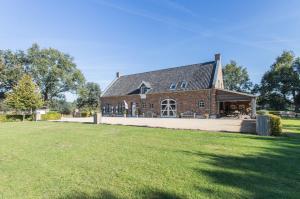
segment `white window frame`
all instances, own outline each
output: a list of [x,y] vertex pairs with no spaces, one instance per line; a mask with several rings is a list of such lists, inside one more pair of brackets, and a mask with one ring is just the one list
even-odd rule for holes
[[187,88],[188,82],[187,81],[183,81],[181,84],[181,87],[182,89]]
[[144,85],[143,84],[140,88],[140,94],[146,94],[148,92],[149,88]]
[[[170,86],[170,90],[176,90],[177,86],[177,83],[172,83]],[[173,89],[173,87],[174,87],[174,88]]]
[[[161,101],[161,117],[177,117],[177,104],[176,100],[172,99],[165,99]],[[165,106],[164,108],[162,107]],[[173,114],[170,114],[171,113]]]

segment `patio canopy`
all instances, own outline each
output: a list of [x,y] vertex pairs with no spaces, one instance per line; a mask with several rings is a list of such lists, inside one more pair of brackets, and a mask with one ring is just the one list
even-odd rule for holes
[[256,96],[254,95],[249,94],[240,92],[232,91],[224,89],[217,89],[216,94],[216,99],[218,107],[218,113],[220,108],[220,103],[229,102],[249,102],[249,103],[251,107],[251,118],[255,118],[256,116]]

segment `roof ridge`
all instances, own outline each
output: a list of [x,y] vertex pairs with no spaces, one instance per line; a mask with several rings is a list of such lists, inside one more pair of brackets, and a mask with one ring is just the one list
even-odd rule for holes
[[202,66],[215,63],[215,61],[209,61],[207,62],[199,63],[186,65],[180,66],[172,67],[161,69],[149,71],[137,73],[125,75],[121,75],[120,78],[130,76],[144,74],[149,73],[162,71],[175,69],[180,68],[187,67],[191,66],[198,65]]

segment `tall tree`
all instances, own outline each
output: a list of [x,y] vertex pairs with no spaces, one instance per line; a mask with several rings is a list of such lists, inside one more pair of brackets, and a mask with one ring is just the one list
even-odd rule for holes
[[43,105],[43,101],[39,92],[38,88],[29,75],[24,75],[18,83],[13,89],[12,92],[8,92],[6,96],[5,103],[10,107],[19,111],[22,111],[23,115],[23,121],[25,116],[25,112],[31,111],[36,109],[42,106]]
[[24,74],[27,68],[28,64],[27,56],[26,55],[23,51],[18,51],[14,52],[10,50],[6,50],[2,51],[0,49],[0,93],[4,93],[10,90],[14,87]]
[[98,109],[100,106],[100,98],[101,92],[100,87],[97,83],[89,82],[88,82],[81,88],[79,92],[79,96],[77,100],[77,107],[83,109],[87,109],[85,110],[92,111]]
[[253,84],[252,83],[250,80],[247,70],[247,69],[241,66],[238,66],[236,62],[234,61],[230,61],[230,63],[226,65],[223,69],[223,73],[224,85],[225,88],[231,90],[242,92],[250,92]]
[[298,101],[300,93],[299,64],[299,58],[295,58],[293,52],[289,51],[284,51],[280,56],[276,58],[276,60],[272,66],[271,64],[270,70],[266,72],[263,76],[261,81],[261,85],[259,91],[260,93],[259,102],[262,106],[269,105],[273,109],[279,110],[286,109],[290,103],[294,105],[296,110],[300,109],[299,108],[299,101]]
[[44,101],[49,102],[56,98],[61,98],[65,92],[76,92],[78,88],[82,86],[85,80],[83,75],[74,62],[72,57],[55,49],[51,48],[41,49],[37,44],[33,44],[31,48],[28,49],[28,59],[30,63],[29,71],[32,76],[40,88]]

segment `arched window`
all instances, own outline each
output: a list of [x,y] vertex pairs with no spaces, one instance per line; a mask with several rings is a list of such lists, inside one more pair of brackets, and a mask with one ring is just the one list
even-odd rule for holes
[[161,102],[161,117],[176,117],[177,113],[177,108],[176,101],[172,99],[166,99]]

